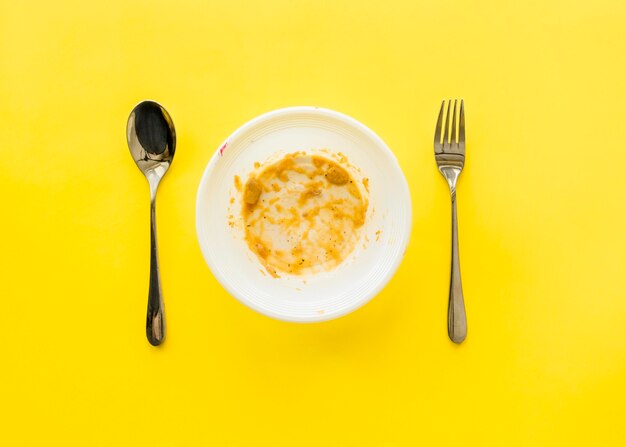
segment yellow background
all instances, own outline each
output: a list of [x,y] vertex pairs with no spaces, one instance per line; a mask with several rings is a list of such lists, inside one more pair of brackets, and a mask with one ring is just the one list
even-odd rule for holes
[[[1,0],[0,11],[0,445],[414,446],[419,445],[602,445],[626,443],[626,202],[623,194],[626,158],[626,4],[621,1],[300,1],[128,1],[42,2]],[[384,292],[365,307],[342,319],[321,324],[297,325],[272,320],[243,307],[219,286],[202,259],[195,234],[195,194],[203,169],[218,144],[241,124],[264,112],[291,105],[317,105],[345,112],[371,127],[392,147],[409,181],[414,209],[412,238],[403,264]],[[125,122],[133,105],[145,97],[161,101],[172,115],[178,131],[177,157],[158,194],[158,221],[162,276],[169,335],[159,350],[147,344],[144,331],[149,265],[148,186],[127,152]],[[462,271],[470,331],[465,344],[455,347],[445,334],[450,242],[449,192],[434,164],[432,142],[436,113],[443,97],[462,97],[466,100],[468,159],[458,190]]]

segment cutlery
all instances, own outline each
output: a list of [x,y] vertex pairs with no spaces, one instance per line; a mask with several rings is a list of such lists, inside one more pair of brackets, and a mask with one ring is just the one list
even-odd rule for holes
[[457,102],[455,98],[452,113],[452,122],[450,127],[450,113],[452,106],[451,99],[448,103],[445,124],[443,118],[445,108],[445,99],[442,103],[436,126],[434,141],[434,150],[437,167],[446,180],[450,188],[452,205],[452,247],[450,285],[448,307],[448,336],[455,343],[461,343],[466,338],[467,328],[466,315],[461,281],[458,242],[457,209],[456,202],[456,184],[464,165],[465,155],[465,128],[464,103],[461,99],[458,121],[458,141],[456,132],[457,122]]
[[146,329],[148,341],[154,346],[160,345],[165,337],[165,321],[158,260],[155,207],[157,189],[161,180],[171,165],[175,153],[176,139],[175,129],[171,118],[167,111],[159,104],[153,101],[142,101],[134,107],[129,116],[127,126],[127,141],[132,157],[140,170],[148,180],[150,191],[151,249],[150,266],[150,275]]

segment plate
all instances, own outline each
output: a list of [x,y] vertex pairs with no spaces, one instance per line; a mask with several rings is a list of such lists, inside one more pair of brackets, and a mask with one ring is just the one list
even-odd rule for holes
[[[281,320],[297,322],[316,322],[340,317],[359,308],[378,294],[394,275],[406,251],[411,231],[411,202],[407,182],[392,151],[373,131],[353,118],[338,112],[316,107],[291,107],[263,114],[240,127],[219,146],[206,167],[197,193],[196,224],[199,243],[204,257],[214,276],[229,293],[245,305],[265,315]],[[364,225],[359,230],[359,240],[350,256],[334,269],[301,276],[281,274],[278,279],[268,275],[256,256],[251,252],[244,238],[243,225],[232,223],[240,218],[242,195],[235,186],[235,175],[245,180],[254,167],[255,162],[266,162],[297,151],[304,151],[308,154],[344,154],[350,164],[358,169],[357,175],[368,179],[369,205]]]

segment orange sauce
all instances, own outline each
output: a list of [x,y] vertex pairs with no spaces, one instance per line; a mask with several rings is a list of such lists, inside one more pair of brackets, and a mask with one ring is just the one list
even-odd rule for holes
[[[249,176],[242,191],[240,179],[236,178],[234,182],[243,195],[242,215],[244,223],[245,239],[250,249],[258,258],[270,275],[277,277],[279,272],[295,275],[332,269],[344,261],[353,250],[359,238],[358,232],[364,223],[368,207],[367,192],[367,182],[363,182],[365,189],[361,190],[348,170],[336,162],[324,157],[296,152],[266,166],[255,165],[256,171]],[[345,156],[341,155],[340,159],[345,161]]]

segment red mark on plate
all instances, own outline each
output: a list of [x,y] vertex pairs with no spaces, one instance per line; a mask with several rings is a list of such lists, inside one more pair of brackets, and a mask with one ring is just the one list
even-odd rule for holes
[[228,146],[228,142],[227,142],[223,144],[219,150],[219,153],[220,157],[223,156],[224,151],[225,151]]

